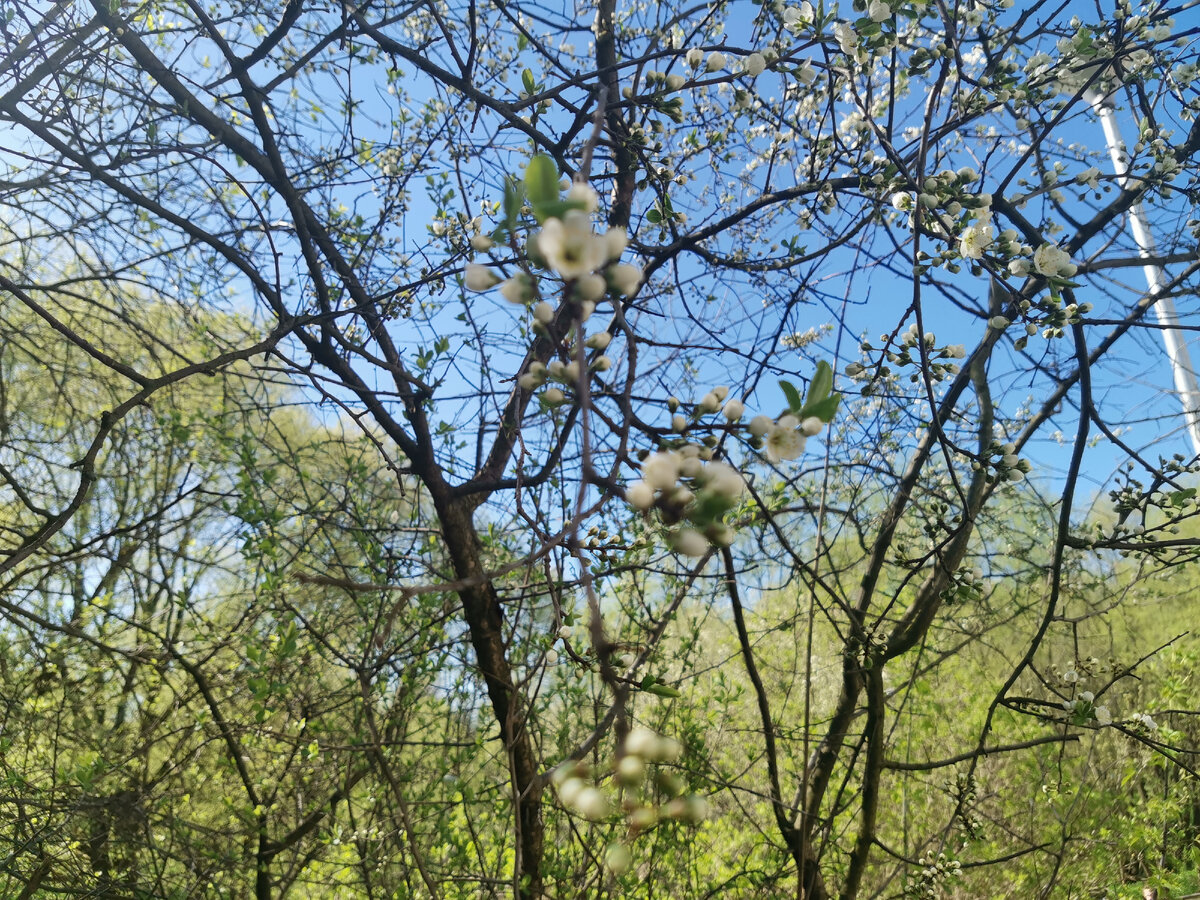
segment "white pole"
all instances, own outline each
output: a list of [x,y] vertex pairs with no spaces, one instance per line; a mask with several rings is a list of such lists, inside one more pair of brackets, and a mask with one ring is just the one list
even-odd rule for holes
[[[1172,367],[1175,387],[1181,402],[1187,429],[1196,455],[1200,457],[1200,387],[1183,334],[1178,328],[1178,318],[1173,300],[1168,296],[1159,296],[1166,281],[1162,268],[1148,261],[1143,267],[1149,294],[1153,299],[1153,306],[1158,322],[1162,327],[1162,335],[1168,358]],[[1128,158],[1118,127],[1112,104],[1103,96],[1094,90],[1087,90],[1084,95],[1099,117],[1119,186],[1124,189],[1128,181]],[[1143,258],[1153,258],[1155,245],[1142,205],[1139,201],[1129,209],[1132,233]]]

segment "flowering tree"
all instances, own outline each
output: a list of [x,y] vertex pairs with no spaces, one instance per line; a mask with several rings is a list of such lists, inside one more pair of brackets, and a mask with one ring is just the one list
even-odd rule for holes
[[[1163,572],[1194,558],[1195,461],[1176,455],[1179,411],[1154,388],[1171,377],[1157,347],[1156,302],[1195,295],[1197,155],[1194,13],[1119,3],[1087,23],[1049,5],[898,3],[553,8],[523,4],[80,2],[7,8],[0,116],[13,135],[4,153],[4,549],[6,666],[67,646],[91,655],[96,696],[125,679],[107,727],[124,757],[76,739],[68,778],[28,723],[86,714],[68,703],[23,709],[29,766],[12,784],[54,772],[51,795],[15,790],[1,801],[20,809],[5,872],[24,891],[185,895],[206,883],[233,896],[363,896],[788,895],[998,896],[992,866],[1011,872],[1013,896],[1049,895],[1069,879],[1091,822],[1076,806],[1014,819],[1034,795],[1065,796],[1077,743],[1169,761],[1174,813],[1195,799],[1186,706],[1167,714],[1131,687],[1159,646],[1113,645],[1105,628]],[[128,496],[142,422],[160,422],[175,453],[209,435],[220,450]],[[1137,137],[1113,166],[1096,115],[1103,104]],[[163,532],[191,494],[210,497],[188,542]],[[249,422],[178,396],[218,383]],[[978,663],[968,714],[952,715],[947,684]],[[1158,233],[1153,252],[1125,231],[1135,213]],[[155,602],[125,603],[114,586],[156,585]],[[1163,271],[1153,294],[1126,278],[1140,265]],[[184,815],[202,778],[210,806]],[[77,810],[91,810],[86,837],[71,832]],[[1141,851],[1117,845],[1113,866]]]

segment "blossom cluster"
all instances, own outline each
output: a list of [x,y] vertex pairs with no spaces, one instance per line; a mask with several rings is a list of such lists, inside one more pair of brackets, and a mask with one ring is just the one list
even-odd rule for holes
[[[551,276],[563,283],[554,286],[586,349],[597,352],[587,363],[587,373],[608,371],[613,361],[603,353],[612,339],[607,330],[582,337],[583,325],[609,296],[633,296],[642,284],[643,272],[638,265],[619,262],[629,242],[625,230],[613,227],[602,233],[594,229],[592,217],[599,209],[599,196],[586,183],[559,184],[556,165],[546,156],[536,156],[527,167],[525,187],[531,210],[542,226],[528,234],[523,254],[530,265],[504,279],[490,264],[470,263],[465,267],[464,284],[471,291],[486,291],[498,286],[502,298],[530,309],[535,332],[547,333],[560,317],[561,306],[542,298],[544,277]],[[567,392],[578,386],[584,374],[577,353],[568,360],[532,361],[517,381],[528,392],[552,383],[541,395],[542,404],[549,409],[567,402]],[[515,226],[518,207],[511,184],[506,199],[509,221],[496,232],[511,231]],[[478,234],[470,243],[476,251],[489,251],[496,245],[494,238]]]
[[949,858],[943,851],[935,856],[921,857],[916,861],[921,868],[916,878],[908,881],[905,890],[905,896],[917,898],[935,898],[943,896],[944,882],[960,878],[962,874],[961,864],[957,859]]
[[[899,337],[893,347],[890,335],[879,335],[884,348],[881,354],[888,365],[880,366],[876,377],[887,378],[892,374],[891,365],[899,368],[916,367],[917,371],[909,375],[910,383],[916,383],[926,375],[932,383],[937,383],[948,377],[958,374],[960,367],[955,361],[966,357],[965,345],[959,344],[949,344],[939,347],[935,333],[931,332],[922,333],[917,324],[913,323]],[[843,371],[850,377],[855,378],[864,375],[868,368],[861,363],[849,363]],[[859,345],[863,353],[871,353],[876,348],[868,341],[864,341]]]
[[[685,793],[686,785],[678,776],[664,767],[678,762],[683,753],[683,746],[675,739],[659,735],[639,725],[633,728],[622,741],[610,773],[607,790],[598,785],[597,774],[585,760],[570,760],[553,769],[550,779],[563,806],[590,821],[597,822],[608,820],[620,810],[626,826],[625,837],[609,845],[605,855],[605,866],[615,874],[623,874],[632,864],[630,845],[639,835],[652,829],[663,819],[698,824],[707,816],[707,803],[702,796]],[[652,766],[656,769],[654,782],[659,792],[671,798],[664,803],[656,802],[644,788]]]
[[1133,726],[1151,732],[1157,731],[1158,726],[1154,719],[1148,714],[1140,713],[1132,713],[1129,718],[1129,723]]
[[657,507],[669,522],[687,521],[696,527],[679,527],[671,534],[671,542],[677,551],[688,556],[703,556],[708,550],[710,543],[725,546],[733,542],[732,528],[720,521],[720,515],[740,502],[745,490],[745,483],[740,473],[728,463],[712,460],[712,449],[692,443],[686,443],[676,449],[667,449],[647,454],[641,465],[641,478],[626,487],[626,502],[642,512]]
[[789,412],[776,420],[764,415],[755,416],[749,423],[749,430],[752,436],[763,439],[765,456],[772,463],[798,458],[804,451],[808,437],[818,435],[825,424],[818,418],[812,415],[801,419]]
[[990,464],[995,470],[995,480],[1006,479],[1010,481],[1022,481],[1031,470],[1032,466],[1029,461],[1020,457],[1014,444],[994,442],[990,449],[991,455]]
[[704,416],[720,415],[726,423],[715,427],[735,433],[744,427],[750,447],[762,450],[769,462],[776,463],[797,458],[804,450],[808,438],[819,433],[834,416],[841,398],[832,391],[834,373],[828,363],[820,362],[804,399],[790,382],[780,381],[789,409],[776,418],[764,415],[754,416],[746,427],[738,424],[745,414],[744,402],[730,397],[727,386],[715,387],[695,402],[692,420],[679,413],[680,400],[670,397],[666,406],[673,413],[671,430],[683,439],[663,440],[656,451],[641,453],[640,476],[625,489],[626,501],[643,514],[655,509],[667,526],[675,526],[669,533],[669,542],[678,553],[696,557],[706,555],[711,545],[728,546],[734,540],[733,530],[722,518],[741,501],[746,485],[740,472],[727,462],[712,460],[719,439],[711,432],[698,443],[682,437],[696,426],[712,429],[714,424],[701,422]]
[[1092,691],[1082,691],[1077,698],[1063,701],[1061,706],[1065,712],[1065,717],[1074,724],[1079,725],[1087,724],[1094,721],[1097,726],[1103,727],[1111,724],[1113,720],[1112,714],[1106,705],[1095,705],[1095,697]]

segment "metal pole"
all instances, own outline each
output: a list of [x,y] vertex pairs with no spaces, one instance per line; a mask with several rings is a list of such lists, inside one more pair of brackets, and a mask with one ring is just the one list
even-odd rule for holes
[[[1187,429],[1196,455],[1200,457],[1200,387],[1183,334],[1177,327],[1179,322],[1174,302],[1170,296],[1159,296],[1166,281],[1162,267],[1148,261],[1143,268],[1154,310],[1159,324],[1163,326],[1162,335],[1168,358],[1172,367],[1175,387],[1181,402]],[[1120,133],[1112,105],[1106,97],[1093,90],[1089,90],[1083,95],[1099,117],[1119,186],[1124,190],[1128,181],[1128,157]],[[1156,248],[1141,202],[1136,202],[1129,210],[1132,234],[1143,258],[1152,258]]]

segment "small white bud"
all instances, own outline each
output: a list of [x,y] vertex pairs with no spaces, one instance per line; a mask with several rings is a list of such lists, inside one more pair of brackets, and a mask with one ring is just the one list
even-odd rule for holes
[[699,557],[708,552],[709,546],[708,542],[703,535],[693,529],[685,528],[675,534],[672,542],[676,551],[686,556],[693,557]]
[[609,281],[617,293],[623,296],[629,296],[635,293],[642,280],[642,271],[640,267],[632,264],[620,264],[611,267],[608,272]]
[[588,786],[583,788],[575,799],[574,807],[581,815],[590,820],[597,821],[606,818],[611,812],[612,807],[608,798],[597,788],[593,786]]
[[634,482],[627,487],[625,496],[626,500],[630,505],[639,510],[648,510],[654,503],[654,489],[644,481],[639,480]]
[[613,842],[607,849],[604,862],[605,867],[615,875],[621,875],[628,871],[632,865],[632,853],[628,846],[620,842]]

